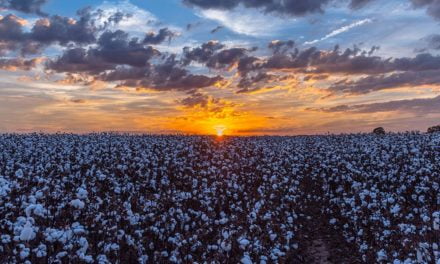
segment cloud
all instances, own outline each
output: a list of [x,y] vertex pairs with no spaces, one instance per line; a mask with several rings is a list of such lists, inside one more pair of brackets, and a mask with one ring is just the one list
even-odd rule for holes
[[200,93],[194,93],[194,94],[179,101],[179,103],[187,107],[193,107],[198,106],[204,108],[207,106],[210,99],[210,98],[208,95]]
[[[250,71],[250,70],[287,69],[297,70],[306,73],[330,73],[353,74],[381,74],[396,71],[419,71],[440,69],[440,56],[435,56],[428,53],[419,54],[415,57],[406,57],[393,59],[391,58],[385,58],[378,56],[372,56],[377,47],[373,46],[369,51],[361,50],[357,47],[342,50],[337,46],[332,50],[320,50],[315,47],[311,47],[303,50],[296,49],[292,52],[284,54],[277,53],[265,58],[248,59],[247,65],[244,64],[245,58],[239,64],[239,70]],[[254,65],[250,68],[249,69],[249,65]]]
[[427,42],[428,46],[427,48],[436,50],[440,50],[440,34],[434,34],[425,38],[424,40]]
[[[160,91],[169,91],[173,90],[178,91],[190,91],[215,85],[215,84],[223,79],[219,76],[212,77],[198,74],[192,74],[184,70],[180,69],[173,69],[172,71],[165,74],[157,73],[159,75],[152,76],[152,78],[136,79],[128,80],[123,82],[118,86],[133,87],[139,89],[155,90]],[[181,70],[183,72],[175,74]]]
[[143,67],[147,66],[150,59],[155,56],[160,55],[160,52],[150,46],[146,46],[137,39],[135,38],[130,39],[128,34],[120,30],[115,31],[107,31],[102,34],[97,42],[97,47],[92,47],[88,49],[78,48],[69,49],[56,59],[48,62],[48,69],[54,70],[57,72],[87,72],[96,74],[109,69],[115,69],[117,65],[127,65],[137,67]]
[[279,40],[273,40],[268,44],[268,48],[271,49],[274,54],[282,53],[286,53],[287,51],[291,49],[295,46],[295,42],[292,40],[283,41]]
[[114,70],[106,72],[101,73],[98,77],[98,79],[105,81],[112,82],[116,81],[133,80],[146,78],[150,76],[152,72],[152,70],[151,66],[138,68],[134,67],[125,67],[119,66],[114,69]]
[[325,80],[329,78],[331,76],[328,74],[309,74],[311,75],[306,75],[303,79],[304,81],[315,80]]
[[388,112],[393,111],[397,111],[408,112],[425,115],[431,113],[440,113],[440,96],[432,98],[421,98],[405,100],[397,100],[378,103],[365,104],[349,105],[340,105],[328,108],[322,108],[318,110],[328,112],[344,112],[365,113]]
[[271,74],[263,72],[260,72],[256,74],[251,76],[248,75],[240,79],[239,84],[238,82],[237,88],[241,88],[237,91],[238,94],[243,93],[251,93],[255,92],[260,91],[263,89],[268,89],[273,88],[276,84],[276,83],[287,79],[289,77],[287,76],[279,75],[275,74]]
[[94,9],[100,12],[94,16],[96,26],[103,27],[108,23],[109,19],[119,13],[126,14],[118,23],[111,24],[111,30],[121,30],[139,37],[144,37],[145,32],[149,32],[156,31],[158,27],[165,27],[174,32],[180,32],[184,31],[180,27],[171,25],[165,25],[152,13],[145,9],[139,7],[133,4],[128,0],[121,0],[117,1],[105,1]]
[[26,60],[21,58],[14,58],[12,59],[0,59],[0,69],[3,70],[13,71],[18,70],[23,70],[28,71],[37,66],[37,64],[42,60],[37,58],[33,59]]
[[440,69],[440,56],[435,56],[431,54],[427,53],[422,53],[424,54],[418,54],[416,57],[412,58],[405,57],[403,58],[396,58],[393,63],[393,65],[396,70],[407,71],[416,71],[435,70]]
[[440,1],[438,0],[410,0],[414,8],[422,8],[426,7],[427,9],[427,13],[431,16],[437,20],[440,20]]
[[106,63],[103,59],[97,56],[93,52],[89,52],[84,48],[73,48],[67,50],[60,56],[53,60],[48,60],[46,67],[51,70],[58,72],[71,73],[82,73],[80,72],[96,73],[96,74],[106,70],[111,69],[115,67],[112,63]]
[[264,64],[264,60],[259,58],[260,57],[252,56],[245,56],[239,60],[237,68],[239,75],[243,77],[247,76],[247,74],[254,71],[258,71],[262,69]]
[[29,41],[26,35],[23,30],[23,26],[27,23],[27,21],[14,15],[10,14],[4,17],[0,17],[0,55],[3,55],[10,51],[21,50],[21,53],[27,53],[28,49]]
[[71,18],[63,17],[57,15],[41,19],[36,22],[31,31],[29,38],[34,41],[44,44],[49,44],[57,42],[61,45],[66,45],[72,42],[79,44],[84,44],[93,43],[95,40],[95,35],[97,30],[93,26],[89,16],[85,13],[78,21]]
[[176,32],[173,32],[167,28],[161,28],[157,34],[156,34],[153,32],[147,33],[143,41],[144,44],[149,44],[156,45],[161,43],[165,41],[169,41],[178,34],[174,33]]
[[311,41],[308,41],[303,44],[307,45],[310,45],[315,44],[321,41],[331,38],[348,31],[356,27],[357,27],[373,22],[373,20],[368,18],[366,19],[360,20],[352,23],[348,25],[342,27],[331,32],[323,37],[322,38]]
[[41,7],[48,1],[46,0],[0,0],[0,8],[2,8],[19,11],[25,13],[32,14],[36,14],[44,16],[47,14],[42,11],[41,12]]
[[364,94],[376,91],[406,87],[412,87],[416,86],[437,84],[440,83],[440,70],[429,70],[431,71],[411,72],[412,71],[406,72],[394,73],[390,75],[369,76],[361,78],[357,80],[342,80],[331,85],[328,89],[330,92],[335,93],[341,92],[351,94]]
[[289,69],[303,72],[318,73],[332,73],[355,74],[364,74],[381,73],[390,71],[391,66],[390,59],[386,59],[376,56],[372,56],[372,51],[362,51],[357,47],[345,49],[341,51],[337,45],[333,50],[329,51],[325,50],[320,50],[316,47],[312,47],[302,50],[295,49],[294,52],[283,54],[275,54],[265,59],[263,63],[259,63],[257,69]]
[[160,54],[160,52],[150,46],[146,46],[135,38],[130,39],[128,34],[120,30],[115,31],[107,31],[102,34],[97,42],[98,48],[89,50],[96,56],[100,57],[106,62],[116,64],[130,65],[131,66],[142,67],[146,66],[148,62],[151,58]]
[[288,18],[283,18],[285,19],[260,14],[252,10],[241,9],[237,10],[200,9],[199,9],[195,12],[199,16],[206,19],[213,20],[232,31],[240,34],[259,37],[266,36],[270,36],[285,27],[287,23],[296,21],[294,19]]
[[216,1],[206,0],[182,0],[185,4],[208,10],[231,10],[241,6],[248,8],[254,8],[259,9],[266,13],[272,13],[291,16],[302,16],[307,14],[316,13],[322,13],[326,5],[332,1],[330,0],[291,0],[279,1],[275,0],[259,1],[235,0]]
[[375,1],[373,0],[352,0],[349,5],[350,8],[353,9],[358,9],[363,7],[369,3]]
[[201,45],[201,46],[194,48],[185,47],[183,50],[183,63],[187,65],[194,61],[205,65],[209,68],[216,69],[226,69],[230,67],[234,64],[238,62],[240,58],[244,57],[249,50],[242,48],[233,48],[225,49],[225,45],[217,41],[209,41]]
[[216,27],[209,32],[212,34],[213,34],[219,31],[225,27],[222,26],[218,26]]
[[85,99],[77,98],[74,98],[70,99],[70,102],[77,104],[83,104],[87,102]]

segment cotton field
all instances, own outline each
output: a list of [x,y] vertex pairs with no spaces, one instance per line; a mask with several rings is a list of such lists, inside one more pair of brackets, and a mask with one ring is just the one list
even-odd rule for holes
[[[324,255],[328,263],[440,263],[440,134],[422,134],[414,133],[378,135],[366,134],[284,137],[230,137],[121,135],[104,133],[84,135],[62,134],[6,134],[0,135],[0,263],[263,263],[313,263],[315,255]],[[323,250],[313,250],[314,244],[323,244]]]

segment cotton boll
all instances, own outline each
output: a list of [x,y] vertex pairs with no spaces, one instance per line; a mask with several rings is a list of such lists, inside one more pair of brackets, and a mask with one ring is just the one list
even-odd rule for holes
[[25,241],[29,241],[34,239],[36,235],[36,233],[35,233],[31,223],[30,222],[26,222],[26,223],[22,230],[21,231],[20,236],[20,240]]
[[243,264],[251,264],[253,263],[250,257],[246,252],[242,258],[241,258],[240,262]]
[[47,254],[47,249],[46,245],[42,244],[40,244],[37,248],[32,251],[35,253],[35,254],[37,258],[41,258],[46,256]]
[[78,188],[77,191],[76,195],[78,199],[86,199],[88,195],[87,189],[86,191],[84,188]]
[[23,248],[20,252],[20,257],[22,260],[26,258],[30,255],[30,249],[28,248]]
[[24,177],[24,173],[23,173],[22,169],[18,169],[15,173],[15,177],[19,179],[20,179]]
[[31,218],[32,214],[42,217],[46,214],[46,210],[44,209],[43,205],[39,204],[30,204],[25,210],[26,216]]
[[10,235],[1,235],[0,238],[2,243],[5,244],[9,243],[11,242],[11,238]]
[[85,203],[78,199],[75,199],[71,201],[70,204],[73,207],[77,209],[83,209],[85,207]]
[[240,245],[240,247],[244,248],[250,244],[250,241],[247,239],[242,237],[237,240]]

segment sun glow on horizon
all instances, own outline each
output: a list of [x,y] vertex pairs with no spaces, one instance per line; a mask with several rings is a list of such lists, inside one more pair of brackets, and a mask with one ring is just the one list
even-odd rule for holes
[[224,130],[225,132],[226,128],[224,125],[218,125],[214,127],[217,136],[220,137],[224,135]]

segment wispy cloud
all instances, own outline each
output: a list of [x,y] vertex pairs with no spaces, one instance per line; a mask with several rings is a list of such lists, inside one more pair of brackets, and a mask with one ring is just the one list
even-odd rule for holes
[[120,12],[129,15],[122,19],[119,23],[112,25],[112,30],[122,30],[134,34],[138,33],[143,36],[144,34],[152,31],[156,31],[157,28],[166,26],[167,27],[174,31],[182,31],[182,28],[180,27],[161,22],[154,14],[145,9],[139,7],[133,4],[128,0],[122,0],[114,2],[105,1],[101,4],[95,8],[101,10],[100,17],[95,17],[96,22],[98,26],[102,26],[108,21],[110,17]]
[[296,21],[292,18],[285,18],[275,17],[259,13],[257,11],[241,8],[230,11],[214,9],[202,9],[197,13],[200,17],[216,21],[225,27],[237,33],[256,37],[261,36],[272,36],[284,27],[285,27],[287,23]]
[[344,26],[333,31],[323,37],[319,39],[316,39],[312,41],[308,41],[303,44],[308,45],[312,45],[317,43],[318,42],[323,41],[327,39],[331,38],[348,31],[356,27],[363,26],[361,25],[367,24],[373,22],[373,20],[368,18],[366,19],[360,20],[352,23],[348,25]]

